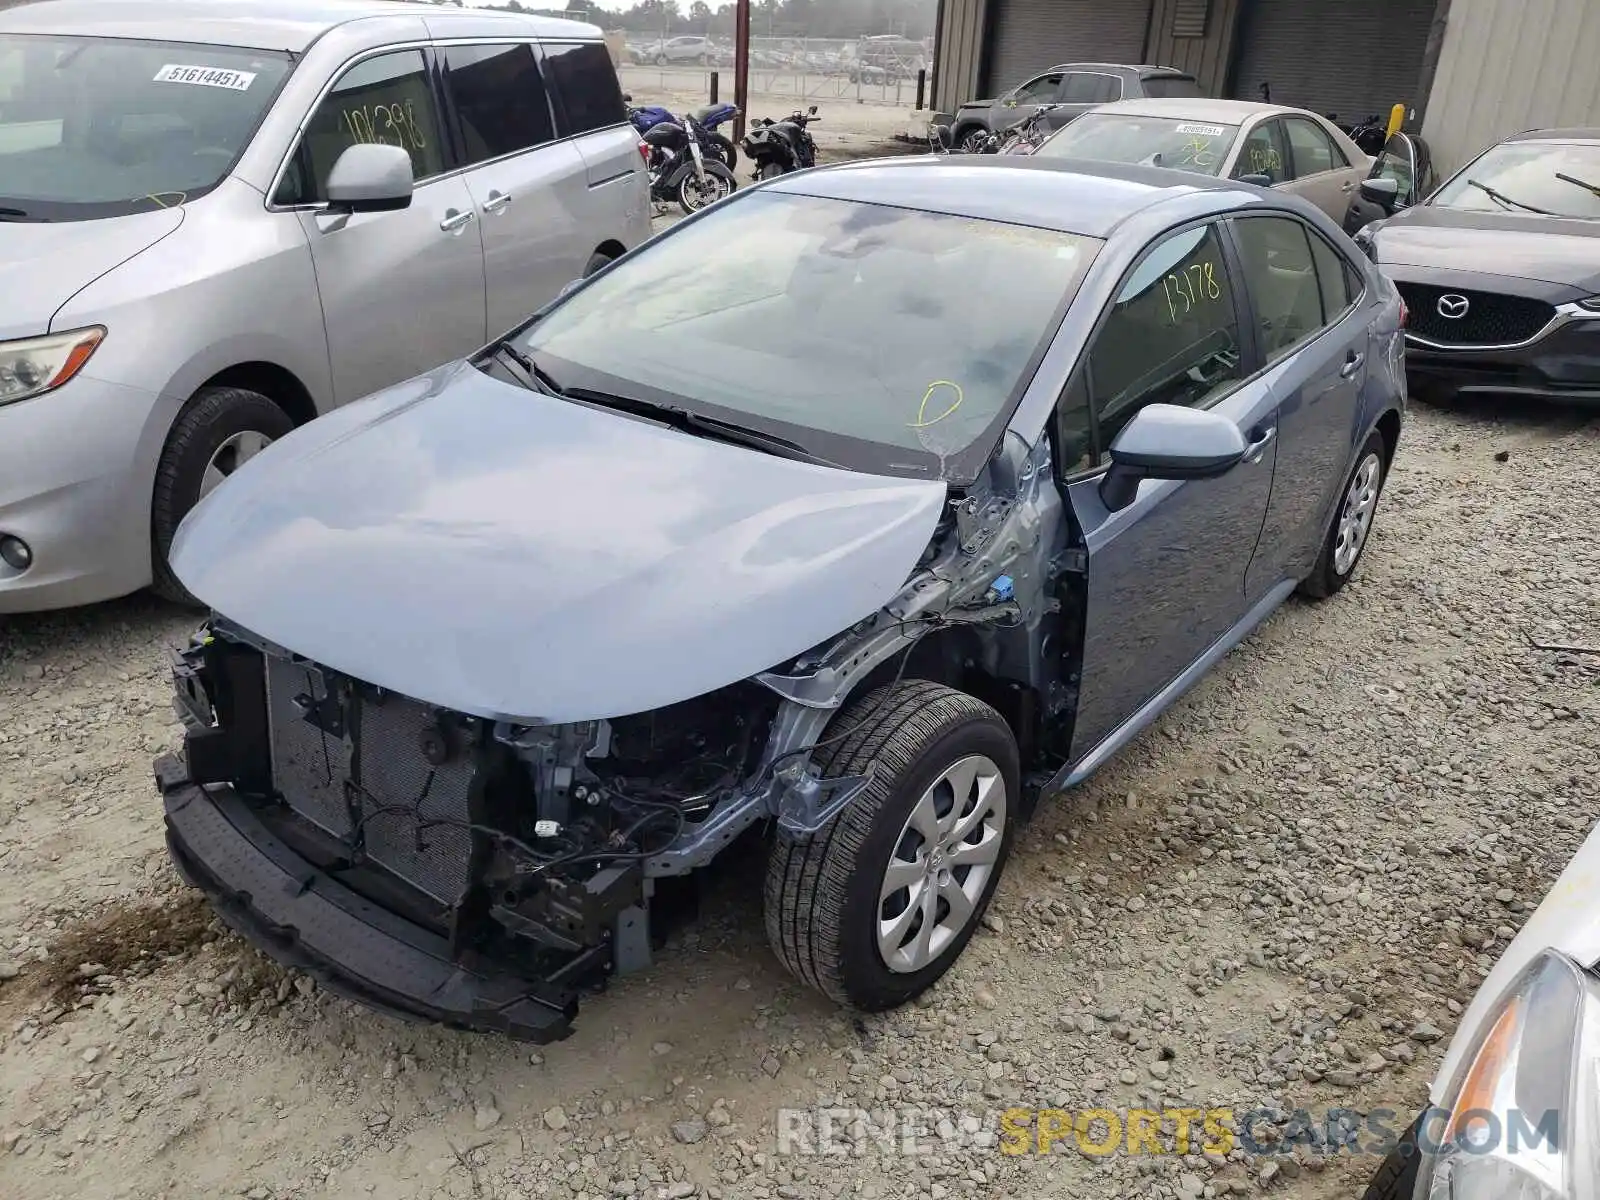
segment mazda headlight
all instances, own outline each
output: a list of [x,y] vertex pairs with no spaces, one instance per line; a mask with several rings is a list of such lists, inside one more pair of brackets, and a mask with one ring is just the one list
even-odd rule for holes
[[88,361],[105,337],[106,331],[100,326],[23,340],[0,342],[0,405],[31,398],[61,387],[75,376]]
[[1443,1111],[1433,1110],[1416,1137],[1423,1153],[1415,1200],[1568,1200],[1591,1193],[1600,1149],[1595,1120],[1596,1058],[1600,1048],[1600,1000],[1592,980],[1569,958],[1548,950],[1530,963],[1497,1003],[1470,1053],[1462,1059],[1443,1097]]

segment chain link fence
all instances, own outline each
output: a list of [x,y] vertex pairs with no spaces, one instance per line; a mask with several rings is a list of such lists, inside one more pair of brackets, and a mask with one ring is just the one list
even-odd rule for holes
[[[852,39],[751,37],[749,87],[752,95],[792,98],[795,102],[847,101],[909,108],[916,103],[918,73],[932,68],[932,41],[885,35]],[[652,39],[629,35],[621,57],[623,85],[637,94],[653,91],[708,91],[710,72],[718,72],[720,97],[732,99],[734,54],[732,45],[713,38],[690,35]]]

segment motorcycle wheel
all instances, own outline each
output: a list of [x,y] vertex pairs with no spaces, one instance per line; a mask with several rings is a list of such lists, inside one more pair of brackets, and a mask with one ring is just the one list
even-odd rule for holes
[[687,173],[678,185],[677,198],[680,206],[686,214],[692,214],[729,195],[736,187],[734,176],[724,165],[716,161],[706,161],[704,165],[705,181],[701,181],[693,171]]
[[769,162],[761,166],[756,176],[758,180],[764,180],[778,177],[786,172],[783,167],[774,162]]
[[720,134],[712,133],[711,138],[718,150],[724,163],[731,172],[736,168],[738,161],[738,152],[733,142],[729,139]]
[[980,127],[971,130],[964,134],[957,146],[958,151],[964,153],[981,153],[986,142],[990,136],[989,131]]

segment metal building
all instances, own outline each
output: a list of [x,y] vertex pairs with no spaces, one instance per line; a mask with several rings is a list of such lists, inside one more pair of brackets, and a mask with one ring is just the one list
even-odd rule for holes
[[1273,100],[1356,121],[1403,103],[1413,114],[1407,128],[1421,128],[1442,170],[1451,170],[1491,140],[1533,125],[1600,123],[1600,71],[1593,66],[1600,51],[1600,0],[940,0],[933,94],[935,108],[951,112],[962,100],[994,96],[1057,63],[1076,61],[1144,62],[1179,67],[1193,72],[1210,95]]

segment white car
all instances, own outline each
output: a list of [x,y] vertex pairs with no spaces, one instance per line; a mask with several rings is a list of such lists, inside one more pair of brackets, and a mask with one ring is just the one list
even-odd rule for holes
[[1429,1092],[1429,1104],[1376,1173],[1363,1200],[1585,1200],[1600,1194],[1600,893],[1600,828],[1598,824],[1489,974],[1464,1014]]
[[1299,195],[1341,222],[1372,162],[1334,123],[1310,111],[1261,102],[1183,97],[1124,100],[1097,106],[1064,126],[1034,152],[1037,156],[1149,165],[1254,182]]

